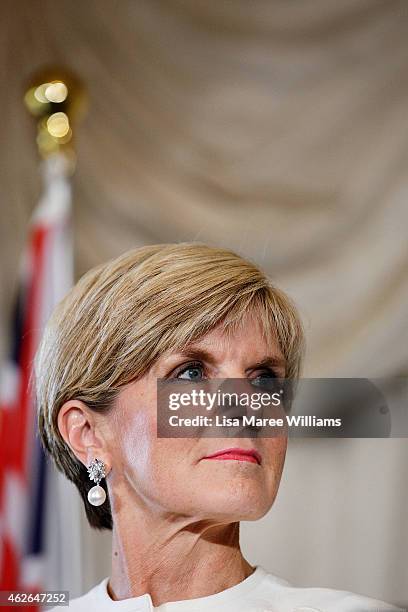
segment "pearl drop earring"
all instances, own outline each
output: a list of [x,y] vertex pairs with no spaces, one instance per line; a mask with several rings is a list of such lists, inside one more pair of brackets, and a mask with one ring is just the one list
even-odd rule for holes
[[101,460],[94,458],[87,469],[88,470],[89,478],[97,484],[91,488],[88,493],[88,500],[91,505],[96,506],[100,506],[105,502],[106,498],[106,493],[104,489],[99,484],[102,479],[106,477],[106,469],[105,465]]

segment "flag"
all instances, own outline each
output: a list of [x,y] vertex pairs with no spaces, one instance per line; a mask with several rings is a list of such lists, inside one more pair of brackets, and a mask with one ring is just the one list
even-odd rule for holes
[[[80,579],[80,554],[79,543],[80,520],[78,497],[56,472],[44,455],[36,428],[36,408],[32,382],[34,357],[45,324],[55,306],[73,284],[73,251],[70,221],[71,215],[71,190],[67,159],[59,153],[43,161],[44,192],[31,218],[26,245],[19,270],[17,293],[12,320],[10,349],[8,358],[1,368],[0,389],[0,590],[29,590],[70,588]],[[64,550],[67,544],[67,534],[62,526],[65,516],[70,544],[69,550]],[[71,575],[67,567],[76,567]]]

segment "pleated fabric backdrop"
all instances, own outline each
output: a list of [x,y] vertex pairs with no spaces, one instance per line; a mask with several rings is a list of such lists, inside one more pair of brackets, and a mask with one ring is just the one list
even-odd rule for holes
[[[78,166],[74,181],[77,277],[90,267],[135,245],[195,239],[233,248],[257,261],[296,301],[304,317],[309,342],[305,373],[311,376],[407,376],[408,372],[407,312],[408,302],[407,177],[408,147],[408,4],[403,0],[313,0],[309,2],[200,0],[90,0],[80,4],[64,0],[3,2],[0,23],[2,106],[0,166],[2,187],[1,346],[5,347],[6,316],[10,308],[17,262],[29,216],[39,190],[33,127],[21,103],[24,81],[35,69],[47,64],[66,65],[79,74],[90,92],[90,110],[77,139]],[[408,536],[407,515],[408,445],[405,440],[353,441],[292,442],[282,488],[273,511],[259,524],[244,526],[244,543],[251,560],[301,584],[321,584],[356,590],[400,603],[408,603]],[[108,561],[96,565],[94,550],[107,547],[107,538],[86,533],[89,542],[84,587],[109,570]]]

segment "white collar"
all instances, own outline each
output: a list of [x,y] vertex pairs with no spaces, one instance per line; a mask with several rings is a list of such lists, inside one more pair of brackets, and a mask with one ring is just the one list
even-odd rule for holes
[[221,592],[205,597],[166,603],[154,608],[149,594],[147,594],[118,601],[111,599],[107,589],[109,578],[106,578],[94,588],[94,594],[98,601],[101,610],[109,609],[113,609],[119,612],[149,612],[153,611],[164,612],[186,612],[193,609],[198,612],[206,612],[227,604],[231,604],[235,600],[245,598],[252,590],[256,588],[268,573],[262,567],[257,566],[254,572],[240,583]]

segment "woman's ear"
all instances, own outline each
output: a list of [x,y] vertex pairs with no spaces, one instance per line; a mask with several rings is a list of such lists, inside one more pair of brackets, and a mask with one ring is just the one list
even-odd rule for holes
[[87,467],[94,458],[98,458],[104,462],[108,472],[111,466],[109,454],[106,449],[104,439],[97,430],[95,416],[83,402],[79,400],[69,400],[63,404],[59,412],[57,421],[59,430],[62,437],[77,458]]

